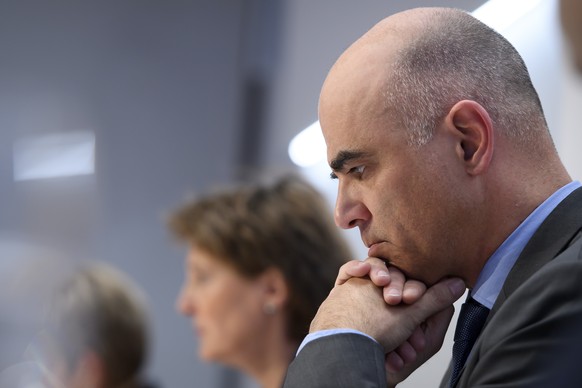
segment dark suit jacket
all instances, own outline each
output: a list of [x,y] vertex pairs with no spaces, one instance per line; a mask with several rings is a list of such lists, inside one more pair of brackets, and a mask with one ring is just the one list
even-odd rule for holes
[[[582,363],[578,361],[582,352],[582,237],[582,189],[577,189],[556,207],[535,233],[524,249],[510,273],[463,370],[456,386],[460,388],[491,387],[582,387]],[[306,345],[289,367],[284,388],[331,387],[386,387],[384,367],[384,353],[381,346],[368,338],[354,334],[340,334],[316,340]],[[448,387],[450,371],[446,371],[440,387]]]

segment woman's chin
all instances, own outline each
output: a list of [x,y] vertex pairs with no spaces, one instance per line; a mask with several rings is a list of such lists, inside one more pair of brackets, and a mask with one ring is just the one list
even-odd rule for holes
[[222,362],[221,358],[216,352],[211,349],[206,349],[208,348],[201,347],[199,351],[199,358],[204,361],[209,362]]

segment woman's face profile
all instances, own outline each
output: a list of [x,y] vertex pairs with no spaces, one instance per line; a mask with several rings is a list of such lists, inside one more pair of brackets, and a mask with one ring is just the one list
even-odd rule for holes
[[192,326],[199,340],[199,355],[202,359],[210,361],[217,361],[229,364],[236,363],[236,359],[244,357],[251,352],[260,338],[266,319],[263,312],[264,298],[264,288],[259,281],[244,277],[225,261],[210,254],[196,247],[191,247],[186,259],[185,278],[183,286],[177,301],[177,307],[181,314],[192,317]]

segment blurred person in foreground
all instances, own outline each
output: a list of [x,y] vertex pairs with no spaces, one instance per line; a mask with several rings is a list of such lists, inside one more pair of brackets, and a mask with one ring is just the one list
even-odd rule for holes
[[170,227],[176,236],[188,244],[184,284],[177,301],[177,308],[182,314],[192,318],[192,325],[200,341],[199,355],[204,360],[222,363],[238,369],[252,377],[264,388],[278,388],[302,338],[307,334],[309,325],[319,306],[331,289],[340,266],[350,258],[350,252],[333,221],[328,205],[315,189],[297,177],[284,177],[271,184],[249,185],[208,195],[185,205],[174,213],[170,220]]
[[41,386],[42,378],[42,372],[37,362],[29,359],[27,351],[37,334],[43,329],[46,322],[47,306],[56,286],[70,269],[70,262],[63,257],[62,253],[41,245],[19,235],[0,233],[0,388],[21,388],[33,386]]
[[[370,258],[343,266],[337,284],[317,312],[308,335],[288,372],[284,387],[394,387],[439,349],[453,313],[452,303],[468,288],[470,297],[461,309],[455,335],[452,361],[440,387],[581,387],[582,369],[573,362],[563,366],[564,357],[581,359],[582,287],[582,186],[570,178],[555,149],[540,102],[522,58],[506,39],[464,11],[440,8],[406,10],[382,20],[342,54],[327,76],[319,99],[319,116],[327,146],[329,164],[339,184],[335,215],[337,224],[344,228],[358,227]],[[395,283],[385,264],[398,268],[406,278]],[[395,306],[393,299],[404,299],[413,278],[414,297]]]
[[140,288],[125,275],[110,265],[103,262],[90,262],[75,266],[56,288],[47,311],[47,323],[29,350],[30,358],[37,360],[44,370],[46,387],[55,388],[142,388],[151,386],[143,381],[142,370],[147,359],[149,336],[148,318],[145,299]]
[[560,0],[560,18],[562,29],[566,38],[568,46],[571,51],[571,58],[578,72],[582,74],[582,2],[578,0]]

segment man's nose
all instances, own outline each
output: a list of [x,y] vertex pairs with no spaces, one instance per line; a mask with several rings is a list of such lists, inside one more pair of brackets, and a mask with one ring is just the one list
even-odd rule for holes
[[336,224],[343,229],[348,229],[360,226],[371,218],[371,213],[359,196],[340,185],[338,192],[336,203],[334,216]]

